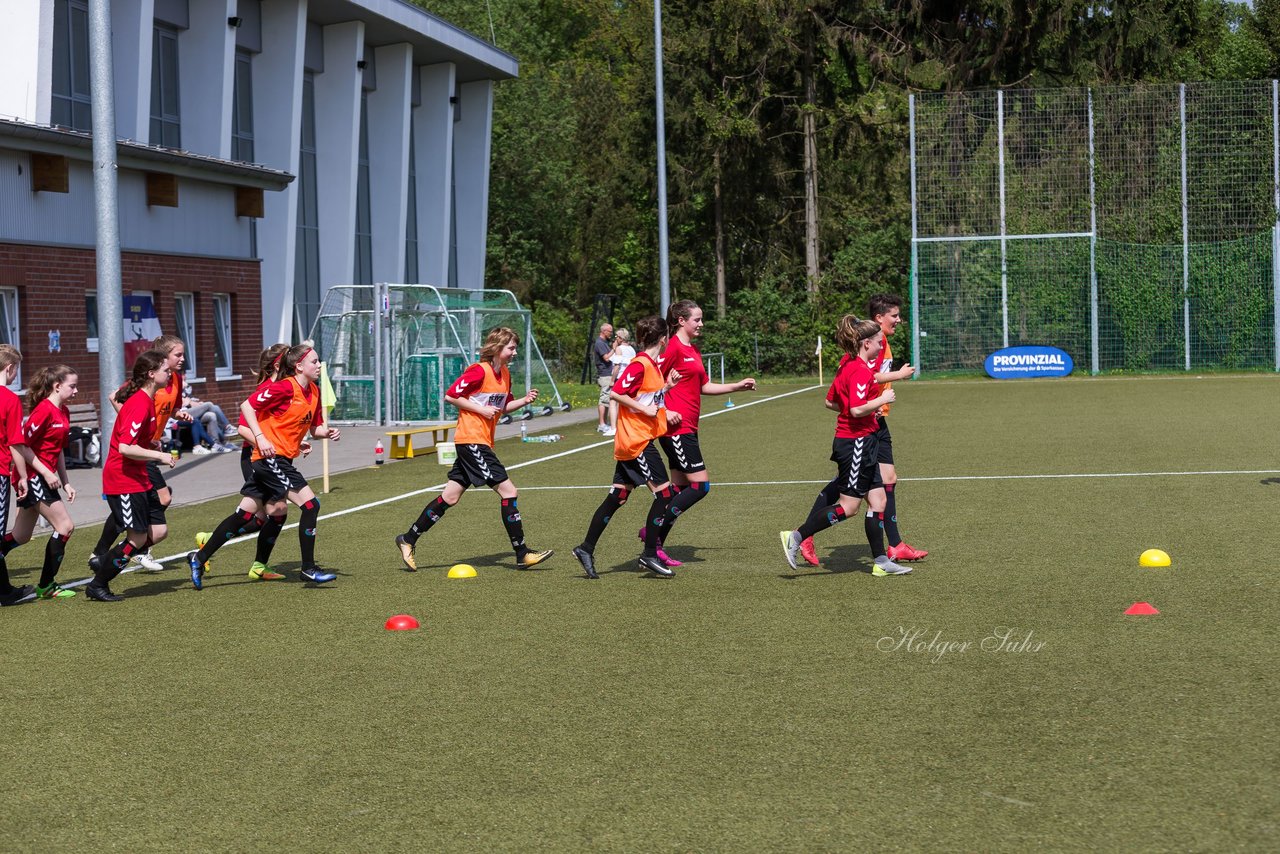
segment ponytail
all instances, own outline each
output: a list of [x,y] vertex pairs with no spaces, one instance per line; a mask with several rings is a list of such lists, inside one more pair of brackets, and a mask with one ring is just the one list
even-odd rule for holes
[[144,388],[150,380],[149,374],[163,366],[168,357],[162,350],[152,349],[139,354],[133,365],[131,378],[115,393],[115,400],[119,403],[123,404],[138,391]]
[[69,377],[76,375],[76,371],[64,364],[60,364],[44,367],[37,371],[30,381],[28,386],[27,403],[28,410],[32,409],[41,401],[47,398],[52,392],[55,385],[64,381]]
[[276,343],[263,350],[260,355],[258,368],[252,372],[259,383],[268,380],[277,379],[276,373],[279,368],[285,354],[289,349],[289,345],[282,343]]
[[873,337],[881,331],[880,325],[873,320],[861,320],[854,315],[850,314],[842,317],[837,323],[836,336],[836,342],[846,353],[857,355],[861,342]]

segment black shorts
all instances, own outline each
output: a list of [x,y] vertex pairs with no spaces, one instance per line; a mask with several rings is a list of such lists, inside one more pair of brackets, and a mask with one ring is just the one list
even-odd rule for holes
[[17,506],[24,509],[29,509],[35,507],[39,504],[51,505],[62,500],[59,491],[52,489],[42,476],[33,471],[28,478],[27,487],[27,493],[24,498],[17,501]]
[[243,447],[240,459],[240,463],[242,474],[246,483],[253,479],[252,458],[253,448],[247,441]]
[[150,526],[166,524],[165,509],[158,496],[157,491],[153,488],[145,492],[117,495],[105,495],[117,526],[122,530],[144,533],[149,532]]
[[656,447],[652,441],[646,447],[641,455],[633,460],[617,461],[612,483],[640,486],[650,483],[659,484],[667,482],[669,478],[666,468]]
[[891,435],[885,418],[881,415],[875,436],[877,441],[876,456],[878,464],[894,465]]
[[879,473],[876,450],[876,438],[874,434],[854,439],[836,437],[830,459],[838,464],[837,482],[840,494],[860,498],[865,497],[870,491],[883,485]]
[[251,476],[242,487],[240,494],[265,503],[286,497],[289,492],[297,492],[308,486],[308,482],[294,466],[292,459],[279,456],[275,456],[251,462]]
[[158,461],[150,460],[146,464],[146,469],[152,488],[156,490],[164,489],[168,488]]
[[0,475],[0,539],[7,533],[7,526],[9,515],[9,509],[11,481],[9,475]]
[[464,443],[456,445],[456,461],[447,476],[448,480],[459,484],[465,488],[473,486],[495,486],[509,479],[506,470],[489,445]]
[[670,470],[686,473],[705,471],[706,466],[700,450],[698,432],[693,432],[671,436],[662,436],[658,440],[664,450]]

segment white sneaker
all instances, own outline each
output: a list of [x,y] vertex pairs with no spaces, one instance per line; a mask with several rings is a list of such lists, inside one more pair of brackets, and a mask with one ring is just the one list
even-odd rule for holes
[[224,431],[224,438],[235,438],[238,434],[238,430],[236,425],[229,424]]
[[613,437],[616,433],[615,428],[610,427],[602,431],[602,436],[607,437]]
[[211,449],[202,445],[197,445],[193,448],[192,453],[196,455],[205,455],[210,454],[215,452]]
[[139,553],[134,556],[135,561],[144,569],[151,572],[155,572],[162,571],[165,567],[151,555],[150,551]]
[[606,426],[608,425],[598,424],[596,428],[596,432],[604,434],[607,429],[610,429]]
[[239,449],[227,443],[222,443],[215,446],[213,450],[219,453],[225,453],[234,452]]

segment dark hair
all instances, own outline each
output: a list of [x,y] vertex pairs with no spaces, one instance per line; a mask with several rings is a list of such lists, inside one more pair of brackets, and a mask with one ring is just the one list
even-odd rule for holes
[[690,318],[694,309],[698,309],[699,305],[695,301],[688,299],[682,299],[670,305],[666,317],[666,321],[669,336],[675,334],[679,327],[679,321]]
[[165,352],[159,349],[152,349],[140,353],[133,364],[131,378],[115,393],[115,400],[123,405],[138,391],[144,387],[149,380],[149,374],[162,367],[166,363],[168,356]]
[[260,354],[258,368],[251,372],[260,383],[265,379],[272,379],[284,355],[289,348],[289,344],[277,343],[265,349]]
[[490,329],[478,356],[481,362],[492,362],[502,350],[512,341],[519,342],[519,336],[515,331],[507,327],[501,326]]
[[658,343],[668,334],[666,322],[656,314],[642,319],[635,324],[635,330],[637,345],[640,349],[647,349]]
[[890,294],[880,293],[870,297],[868,305],[868,315],[872,319],[887,313],[893,308],[902,308],[904,303],[903,298],[897,294]]
[[862,341],[872,338],[882,331],[878,323],[872,320],[862,320],[853,315],[845,315],[838,321],[835,338],[838,345],[847,353],[853,355],[857,354]]
[[77,375],[76,371],[64,364],[60,364],[44,367],[36,372],[29,382],[27,398],[28,409],[32,408],[51,394],[54,386],[59,383],[63,382],[70,376]]
[[299,344],[291,347],[286,351],[280,363],[277,376],[283,380],[295,376],[297,366],[314,348],[308,344]]

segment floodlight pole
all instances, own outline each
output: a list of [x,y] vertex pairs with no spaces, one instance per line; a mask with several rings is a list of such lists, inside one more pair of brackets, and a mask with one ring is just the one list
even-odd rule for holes
[[668,238],[664,99],[662,30],[661,17],[661,0],[654,0],[656,112],[657,166],[658,176],[660,295],[660,314],[665,318],[670,302],[669,249]]
[[90,81],[93,129],[92,141],[95,218],[97,313],[99,344],[99,417],[102,436],[110,436],[117,413],[107,404],[111,395],[124,382],[122,281],[118,212],[115,107],[114,103],[110,0],[89,0]]

